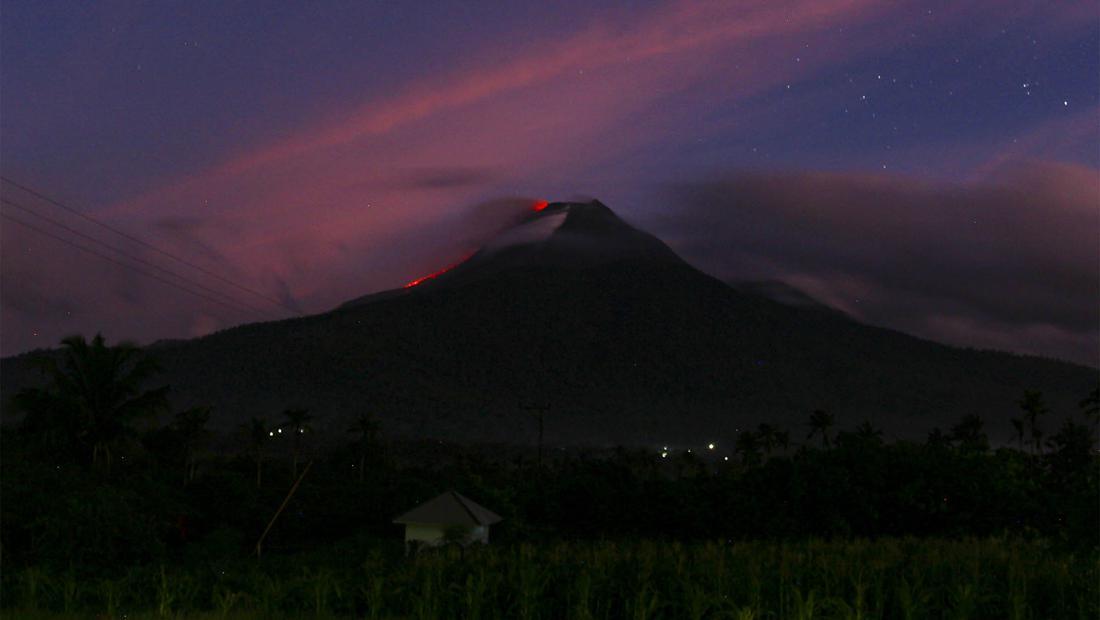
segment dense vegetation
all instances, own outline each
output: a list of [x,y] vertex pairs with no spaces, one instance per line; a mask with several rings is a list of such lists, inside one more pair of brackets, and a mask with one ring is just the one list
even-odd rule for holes
[[1094,618],[1100,612],[1097,561],[1054,552],[1042,543],[1000,540],[933,541],[910,539],[882,539],[877,541],[705,543],[647,542],[580,542],[443,550],[405,558],[398,549],[374,543],[346,544],[337,550],[253,561],[235,560],[193,562],[182,568],[161,564],[87,578],[78,571],[23,570],[7,577],[6,601],[17,601],[21,617],[98,610],[112,617],[135,617],[135,611],[154,617],[202,615],[212,618],[343,617],[372,618],[577,618],[742,618],[902,618]]
[[[15,400],[28,413],[22,425],[1,433],[0,538],[5,559],[0,583],[3,607],[58,611],[183,611],[326,612],[384,617],[480,616],[525,617],[690,617],[695,609],[707,617],[806,617],[807,606],[840,618],[858,608],[860,617],[929,617],[923,610],[951,611],[959,617],[1095,617],[1100,481],[1094,449],[1096,394],[1082,402],[1082,415],[1060,421],[1035,391],[1020,395],[1017,446],[991,450],[979,416],[969,416],[922,442],[886,442],[872,424],[836,434],[834,413],[809,412],[805,428],[785,430],[764,424],[738,434],[733,446],[595,452],[515,448],[387,441],[370,414],[361,417],[339,445],[317,446],[311,429],[318,414],[296,409],[252,421],[233,436],[216,437],[205,430],[210,410],[199,408],[173,413],[167,427],[140,424],[168,405],[152,366],[138,349],[74,339],[45,367],[50,380],[44,388],[21,392]],[[492,530],[492,547],[404,558],[394,516],[450,487],[460,491],[506,518]],[[255,543],[305,463],[313,463],[265,542],[263,559],[255,559]]]

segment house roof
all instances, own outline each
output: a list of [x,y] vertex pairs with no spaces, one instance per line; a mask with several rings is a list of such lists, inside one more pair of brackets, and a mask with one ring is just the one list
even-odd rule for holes
[[406,524],[431,524],[472,526],[481,526],[495,524],[503,519],[499,516],[462,495],[454,491],[448,491],[416,507],[395,519],[393,523]]

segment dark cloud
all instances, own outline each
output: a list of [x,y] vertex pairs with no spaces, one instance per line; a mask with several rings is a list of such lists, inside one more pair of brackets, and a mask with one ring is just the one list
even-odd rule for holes
[[213,264],[225,264],[228,258],[209,239],[240,238],[243,232],[240,226],[219,218],[192,216],[162,216],[150,221],[149,228],[152,235],[149,240],[156,242],[167,241],[175,252],[182,253],[195,258],[200,256]]
[[498,173],[493,169],[481,167],[425,167],[408,171],[397,178],[393,185],[402,189],[437,190],[462,188],[483,185],[492,181],[498,177]]
[[153,228],[161,231],[178,234],[193,234],[206,226],[205,220],[201,218],[192,216],[164,216],[155,219],[152,223]]
[[292,309],[296,312],[301,313],[305,312],[299,300],[294,296],[290,287],[285,279],[277,276],[274,276],[277,299],[283,307]]
[[1100,288],[1098,183],[1096,170],[1072,165],[1032,164],[1003,171],[988,182],[965,184],[940,183],[889,176],[807,172],[730,174],[670,188],[677,208],[659,225],[686,258],[723,278],[773,278],[788,281],[862,319],[962,344],[1000,347],[1097,363]]

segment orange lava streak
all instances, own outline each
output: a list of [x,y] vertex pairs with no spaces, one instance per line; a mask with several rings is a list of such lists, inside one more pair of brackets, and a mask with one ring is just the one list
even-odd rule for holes
[[444,268],[411,281],[404,285],[403,288],[411,288],[419,285],[426,281],[430,280],[450,271],[468,260],[474,253],[468,253],[463,259]]
[[545,209],[549,205],[548,201],[544,200],[534,201],[534,203],[532,206],[532,210],[537,212]]

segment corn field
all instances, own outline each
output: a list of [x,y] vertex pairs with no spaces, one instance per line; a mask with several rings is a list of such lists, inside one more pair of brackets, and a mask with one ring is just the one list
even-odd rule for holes
[[658,618],[805,619],[1031,618],[1092,619],[1100,617],[1100,571],[1095,553],[1084,557],[1050,548],[1042,541],[883,539],[874,541],[749,542],[689,544],[670,542],[569,543],[430,550],[408,558],[391,548],[372,550],[363,557],[278,556],[178,568],[167,566],[133,568],[116,576],[80,577],[74,570],[8,569],[2,574],[4,618],[354,618],[383,619],[485,618],[548,619]]

